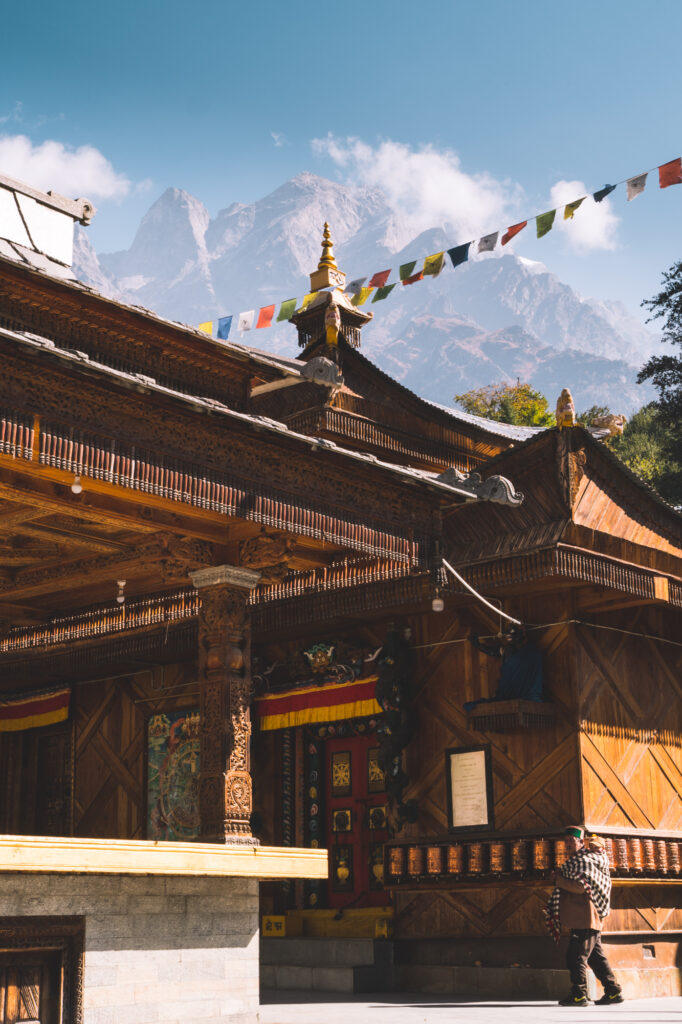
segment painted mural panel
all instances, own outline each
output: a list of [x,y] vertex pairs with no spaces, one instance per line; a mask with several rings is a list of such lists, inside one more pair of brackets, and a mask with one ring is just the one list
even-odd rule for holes
[[154,715],[148,720],[147,735],[148,762],[147,779],[147,839],[173,841],[191,841],[199,835],[199,711],[182,712]]

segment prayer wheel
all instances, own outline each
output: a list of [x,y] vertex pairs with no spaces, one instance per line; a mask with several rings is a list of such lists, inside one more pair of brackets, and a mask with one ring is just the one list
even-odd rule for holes
[[536,871],[548,871],[551,867],[551,850],[550,841],[546,839],[535,839],[533,842],[533,866]]
[[609,862],[609,866],[612,872],[616,870],[617,865],[616,864],[614,847],[614,843],[613,839],[607,837],[604,841],[605,843],[605,851]]
[[417,846],[409,846],[407,858],[408,874],[412,877],[421,877],[424,873],[424,848]]
[[427,875],[440,875],[443,871],[443,849],[439,846],[430,846],[427,849],[426,859],[427,869]]
[[478,842],[467,844],[467,873],[476,875],[484,873],[485,869],[484,862],[484,852],[485,848],[483,843]]
[[668,868],[670,874],[678,875],[681,873],[682,869],[680,854],[680,843],[674,842],[666,842],[668,857]]
[[654,843],[653,839],[644,839],[641,841],[643,868],[644,872],[649,875],[654,875],[656,872],[656,867]]
[[511,850],[511,868],[513,872],[522,873],[528,871],[528,842],[525,840],[516,840],[512,843]]
[[505,872],[507,859],[506,854],[506,843],[499,841],[490,842],[489,850],[490,864],[490,871],[494,874],[501,874]]
[[627,839],[617,839],[614,840],[616,868],[618,872],[627,874],[629,870]]
[[627,840],[628,860],[628,866],[631,874],[643,874],[643,868],[642,841],[637,838],[631,838]]
[[559,869],[569,857],[565,839],[554,839],[554,865],[555,869]]
[[659,840],[655,842],[655,857],[657,873],[665,875],[668,874],[669,867],[668,844],[663,840]]
[[389,874],[393,877],[399,877],[404,874],[405,866],[405,849],[402,847],[392,847],[389,851]]
[[447,848],[447,870],[448,874],[461,875],[464,869],[464,850],[462,844],[450,844]]

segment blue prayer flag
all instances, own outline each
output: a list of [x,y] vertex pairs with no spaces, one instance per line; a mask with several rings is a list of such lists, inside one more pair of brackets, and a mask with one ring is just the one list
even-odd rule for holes
[[228,340],[231,327],[233,316],[231,315],[219,319],[218,322],[217,339]]
[[468,242],[464,244],[450,249],[449,248],[448,253],[452,262],[453,267],[455,268],[462,263],[468,260],[469,250],[471,242]]

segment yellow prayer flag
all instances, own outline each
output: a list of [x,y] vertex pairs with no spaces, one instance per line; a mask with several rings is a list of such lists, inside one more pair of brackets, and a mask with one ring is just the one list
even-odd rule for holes
[[564,211],[564,220],[568,219],[572,219],[575,212],[583,202],[585,197],[583,197],[578,200],[572,202],[566,205]]
[[311,302],[315,299],[319,292],[313,292],[307,294],[303,299],[300,308],[302,310],[306,309]]
[[198,325],[198,329],[203,332],[212,337],[213,331],[213,321],[208,321],[202,323]]
[[362,288],[352,296],[351,303],[355,306],[362,306],[367,300],[373,289],[368,287]]
[[441,271],[443,267],[444,257],[444,252],[440,252],[427,257],[425,259],[422,273],[426,276],[427,275],[437,276]]

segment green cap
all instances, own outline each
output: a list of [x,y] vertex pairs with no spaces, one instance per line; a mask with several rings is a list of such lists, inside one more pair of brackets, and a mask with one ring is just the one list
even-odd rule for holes
[[564,834],[575,838],[581,840],[584,838],[584,831],[582,827],[572,825],[568,826],[564,829]]

